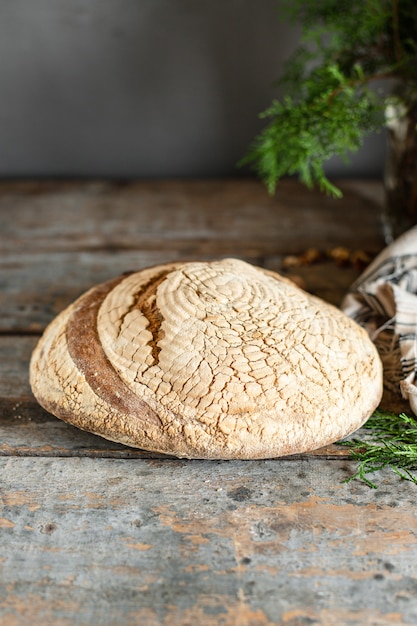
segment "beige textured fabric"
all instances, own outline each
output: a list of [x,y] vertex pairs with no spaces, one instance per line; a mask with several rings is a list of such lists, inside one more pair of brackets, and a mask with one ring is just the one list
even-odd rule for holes
[[61,418],[81,428],[129,445],[182,457],[229,459],[268,458],[315,449],[347,435],[358,428],[378,405],[382,389],[382,368],[377,352],[365,331],[338,309],[309,295],[281,276],[234,259],[216,262],[169,264],[126,275],[92,289],[57,317],[44,334],[31,359],[31,382],[34,394],[45,408]]
[[354,284],[342,304],[342,309],[367,331],[379,350],[384,366],[384,382],[387,408],[396,409],[399,402],[395,400],[401,395],[408,401],[413,412],[417,415],[417,237],[417,227],[414,227],[382,251]]

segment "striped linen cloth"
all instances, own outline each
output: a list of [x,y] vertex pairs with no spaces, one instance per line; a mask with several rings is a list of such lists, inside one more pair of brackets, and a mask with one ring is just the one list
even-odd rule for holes
[[342,309],[359,324],[364,327],[378,348],[384,367],[384,394],[401,396],[407,400],[413,412],[417,415],[417,225],[402,235],[379,254],[352,286],[342,303]]

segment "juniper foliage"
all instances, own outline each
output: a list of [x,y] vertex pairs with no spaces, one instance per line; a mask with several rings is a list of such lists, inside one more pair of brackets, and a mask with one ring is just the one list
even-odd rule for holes
[[[361,146],[366,135],[384,127],[386,107],[390,100],[406,102],[417,89],[417,0],[281,0],[284,17],[302,24],[302,43],[289,60],[280,82],[285,87],[285,96],[280,100],[274,100],[270,107],[259,116],[267,122],[240,163],[251,165],[272,194],[282,176],[297,174],[302,182],[309,187],[317,186],[323,191],[336,197],[342,194],[329,180],[324,171],[324,164],[335,154],[346,161],[349,155]],[[389,88],[374,87],[389,78]]]
[[357,478],[362,480],[372,488],[377,488],[376,484],[370,480],[368,476],[384,468],[389,467],[401,478],[417,484],[417,419],[402,413],[398,415],[393,413],[377,410],[365,424],[365,436],[361,439],[355,438],[340,444],[350,448],[351,457],[357,462],[357,469],[353,476],[349,478],[347,482]]

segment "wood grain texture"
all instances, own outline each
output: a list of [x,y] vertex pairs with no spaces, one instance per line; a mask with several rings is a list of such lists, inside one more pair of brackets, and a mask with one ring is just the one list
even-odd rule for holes
[[[119,250],[108,253],[102,251],[94,252],[7,252],[0,257],[0,332],[40,333],[53,318],[80,295],[93,286],[117,276],[122,273],[172,261],[213,260],[219,257],[206,255],[184,256],[177,250],[168,248],[159,251]],[[339,266],[335,263],[327,260],[311,265],[305,265],[289,270],[284,269],[284,256],[256,257],[248,254],[238,255],[235,250],[231,249],[228,256],[233,256],[257,265],[280,272],[293,279],[308,291],[334,304],[338,305],[349,287],[359,274],[359,270],[349,266]]]
[[[40,333],[56,314],[90,287],[127,271],[170,261],[206,259],[234,256],[280,272],[286,255],[303,253],[309,246],[324,251],[338,245],[375,254],[383,247],[380,213],[383,200],[381,184],[362,181],[342,181],[345,196],[341,203],[307,191],[292,181],[285,181],[272,199],[256,180],[174,181],[118,184],[107,182],[0,182],[0,626],[60,625],[142,626],[342,626],[389,626],[417,623],[417,527],[414,486],[385,471],[376,476],[381,487],[375,492],[357,481],[345,485],[342,481],[355,470],[342,446],[330,446],[315,453],[273,461],[241,462],[179,461],[118,445],[74,428],[46,413],[34,400],[28,384],[28,361]],[[306,289],[337,305],[359,270],[325,261],[288,270]]]
[[[345,198],[340,204],[315,193],[309,193],[292,181],[283,182],[277,198],[270,198],[258,181],[221,181],[177,181],[119,184],[103,182],[70,183],[28,182],[0,184],[1,255],[0,260],[0,331],[4,334],[0,341],[1,439],[1,454],[94,455],[126,456],[147,454],[118,446],[72,428],[49,416],[34,401],[28,383],[28,362],[38,334],[66,306],[90,287],[126,271],[173,260],[214,259],[221,252],[279,271],[283,271],[283,260],[286,254],[303,252],[308,245],[320,246],[350,244],[353,249],[362,246],[371,251],[382,246],[379,232],[380,184],[344,181]],[[333,263],[322,262],[316,265],[299,267],[289,273],[309,291],[337,304],[359,272],[351,267],[340,267]],[[324,451],[327,458],[347,455],[341,448],[332,446]],[[19,337],[12,333],[34,334],[34,337]],[[356,229],[359,214],[364,229]]]
[[[157,453],[152,453],[124,446],[80,430],[56,418],[44,410],[36,401],[31,392],[28,378],[29,360],[38,338],[34,336],[25,337],[19,336],[0,336],[0,456],[27,456],[68,457],[87,456],[101,458],[153,458],[162,459],[167,457]],[[335,445],[329,445],[302,456],[310,458],[349,458],[345,448]],[[293,455],[292,460],[299,459],[301,455]]]
[[25,252],[5,252],[0,259],[0,308],[1,312],[0,329],[4,334],[9,331],[20,332],[41,332],[54,317],[79,296],[93,286],[113,278],[125,272],[163,263],[168,257],[173,261],[181,257],[177,250],[146,251],[138,250],[117,250],[110,252],[97,251],[57,252],[34,251],[30,248]]
[[[147,458],[163,459],[169,457],[155,452],[149,452],[124,446],[80,430],[58,419],[43,409],[36,401],[30,389],[28,374],[30,357],[38,339],[32,336],[28,337],[14,336],[0,337],[0,456],[34,456],[57,457],[85,456],[101,458]],[[349,458],[346,449],[337,445],[329,445],[302,455],[293,455],[291,459],[319,457],[329,459]]]
[[[0,332],[40,332],[60,311],[88,288],[124,272],[171,261],[235,257],[279,271],[283,269],[283,258],[289,254],[299,254],[311,246],[323,251],[336,246],[346,246],[351,249],[364,249],[374,255],[383,245],[380,224],[380,184],[341,182],[346,195],[341,201],[331,200],[315,192],[308,193],[291,180],[283,182],[276,197],[270,198],[258,182],[250,180],[220,181],[172,181],[118,185],[114,183],[0,183]],[[292,273],[301,278],[306,289],[337,304],[359,271],[323,262],[317,266],[303,267]]]
[[417,623],[417,548],[415,487],[387,476],[382,489],[375,493],[362,484],[341,484],[350,469],[345,462],[333,461],[331,474],[327,462],[300,461],[297,465],[284,462],[204,462],[85,459],[0,459],[1,496],[0,620],[3,626],[34,624],[166,625],[255,626],[322,624],[328,626],[388,626]]
[[[380,185],[340,183],[345,197],[339,201],[325,197],[319,192],[306,193],[305,189],[294,181],[283,181],[275,197],[269,196],[263,186],[255,180],[232,180],[143,182],[118,185],[114,183],[3,183],[0,187],[0,230],[5,250],[27,250],[29,242],[31,250],[66,251],[132,249],[145,250],[178,249],[182,255],[228,255],[233,251],[237,255],[263,256],[271,254],[297,253],[311,246],[322,248],[335,245],[362,247],[376,251],[383,245],[380,223]],[[375,194],[369,193],[373,186]]]

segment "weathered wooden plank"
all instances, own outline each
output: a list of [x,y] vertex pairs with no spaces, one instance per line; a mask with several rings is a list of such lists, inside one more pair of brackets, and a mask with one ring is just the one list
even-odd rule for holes
[[[38,405],[33,397],[20,397],[16,398],[0,398],[0,457],[75,457],[141,459],[166,459],[170,457],[161,454],[132,448],[106,440],[102,438],[80,430],[56,418],[45,411]],[[349,459],[349,455],[347,450],[341,446],[335,445],[329,445],[301,455],[294,455],[291,459],[295,460],[301,458]]]
[[[343,448],[334,445],[310,454],[273,461],[243,462],[178,461],[121,446],[73,428],[43,411],[29,392],[28,362],[37,337],[13,335],[9,332],[36,334],[65,306],[87,288],[121,272],[171,260],[236,256],[281,272],[285,255],[301,253],[311,247],[324,251],[336,245],[376,253],[383,245],[379,216],[382,199],[382,185],[356,181],[344,181],[345,198],[337,203],[287,180],[274,198],[269,198],[259,182],[241,181],[173,181],[119,185],[112,183],[0,183],[0,312],[0,522],[0,623],[5,626],[41,624],[159,625],[257,626],[314,624],[368,626],[417,623],[417,547],[415,487],[386,472],[379,476],[380,488],[376,493],[360,483],[341,483],[354,469]],[[337,304],[358,273],[353,267],[339,267],[328,260],[287,270],[308,290]]]
[[272,462],[204,462],[84,459],[0,459],[1,544],[0,561],[0,622],[5,626],[22,626],[37,624],[180,626],[203,624],[207,626],[259,626],[315,624],[362,626],[389,626],[417,623],[417,547],[415,487],[386,472],[381,476],[383,486],[376,493],[360,483],[341,483],[352,469],[346,462]]
[[353,283],[359,276],[363,268],[355,267],[350,264],[340,265],[333,261],[329,260],[325,260],[310,264],[304,264],[291,268],[285,268],[284,263],[285,259],[281,257],[267,257],[264,262],[264,266],[268,269],[281,273],[295,282],[298,286],[332,304],[340,306],[343,298],[346,294]]
[[0,398],[20,398],[30,395],[29,374],[28,370],[30,357],[33,350],[38,340],[37,337],[4,336],[6,337],[0,337]]
[[[370,183],[344,183],[346,195],[342,205],[314,193],[309,193],[292,181],[284,182],[277,197],[271,199],[257,181],[174,181],[162,183],[134,183],[121,186],[109,183],[0,183],[0,232],[2,255],[0,259],[0,331],[33,332],[42,330],[51,319],[70,302],[91,286],[125,271],[174,260],[212,259],[227,256],[234,256],[281,271],[283,258],[290,252],[301,252],[312,246],[322,250],[337,245],[376,251],[382,246],[379,224],[380,199],[378,193],[380,186]],[[339,268],[334,264],[322,263],[315,266],[305,266],[292,271],[308,290],[337,304],[357,273],[350,268]],[[366,196],[375,195],[375,201]]]
[[[92,286],[128,271],[141,269],[152,265],[181,260],[193,260],[192,254],[186,257],[177,249],[169,250],[120,250],[108,252],[99,251],[77,252],[14,252],[4,254],[0,260],[0,331],[28,332],[41,331],[55,316],[80,295]],[[255,264],[259,259],[246,258]]]
[[0,399],[0,457],[24,456],[29,457],[62,457],[123,458],[167,458],[162,455],[134,449],[108,441],[102,438],[80,430],[56,418],[40,407],[32,396]]
[[[162,183],[137,183],[122,185],[108,183],[0,183],[0,218],[3,256],[0,261],[0,330],[4,333],[38,333],[65,306],[89,287],[121,272],[171,260],[214,257],[224,252],[281,271],[284,254],[277,254],[280,245],[283,253],[298,252],[313,244],[317,247],[351,242],[353,223],[343,206],[316,194],[307,194],[303,188],[292,182],[285,182],[280,189],[280,195],[272,200],[257,181],[169,181]],[[0,377],[3,454],[116,456],[145,455],[78,431],[47,415],[36,403],[30,393],[27,376],[28,360],[36,338],[5,336],[0,343]],[[363,183],[345,183],[346,200],[352,208],[353,221],[366,206],[363,218],[364,229],[359,234],[354,223],[355,247],[366,241],[367,250],[380,247],[378,185]],[[336,303],[355,276],[351,269],[323,263],[313,266],[304,266],[292,272],[305,288]],[[316,453],[330,458],[346,453],[332,447]]]
[[[0,456],[43,456],[58,457],[79,456],[121,458],[167,458],[162,455],[133,449],[106,440],[100,437],[84,432],[65,423],[51,415],[39,406],[31,393],[28,374],[30,355],[37,341],[36,336],[0,336]],[[328,446],[309,454],[310,457],[347,458],[346,450],[339,446]]]
[[383,245],[380,218],[380,185],[340,183],[346,195],[339,202],[314,191],[310,192],[294,181],[283,181],[275,197],[270,197],[259,182],[250,179],[232,180],[141,182],[119,185],[107,182],[63,183],[4,183],[0,185],[0,230],[2,234],[4,249],[25,250],[30,242],[31,250],[74,250],[131,248],[160,250],[175,243],[183,254],[230,254],[229,250],[235,250],[234,254],[255,256],[275,254],[297,253],[311,246],[322,248],[337,245],[350,245],[353,240],[357,247],[378,251]]
[[[195,258],[191,255],[186,256],[178,250],[144,251],[123,251],[119,250],[112,253],[99,251],[91,252],[28,252],[4,254],[0,259],[0,332],[40,332],[62,310],[82,293],[94,285],[114,277],[126,271],[141,269],[148,266],[173,261],[202,259],[209,260],[214,257],[199,255]],[[246,255],[240,258],[257,265],[261,265],[287,275],[297,281],[307,290],[335,304],[339,304],[341,299],[360,272],[351,266],[342,267],[329,260],[311,265],[304,265],[288,271],[283,267],[284,256],[259,258]]]

